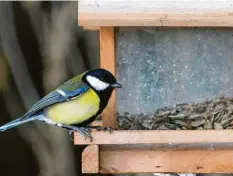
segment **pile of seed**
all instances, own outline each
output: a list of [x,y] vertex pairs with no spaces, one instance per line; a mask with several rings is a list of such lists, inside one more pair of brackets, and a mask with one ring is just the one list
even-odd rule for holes
[[215,129],[233,129],[233,98],[227,98],[221,97],[212,100],[196,104],[179,104],[174,107],[167,107],[160,109],[156,110],[154,114],[150,115],[144,114],[131,114],[127,112],[121,115],[118,114],[118,129],[121,130],[192,130]]

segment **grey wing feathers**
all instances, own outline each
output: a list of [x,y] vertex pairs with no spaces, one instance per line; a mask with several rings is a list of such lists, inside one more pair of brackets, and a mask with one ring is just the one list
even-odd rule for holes
[[52,92],[43,98],[34,105],[32,107],[24,116],[25,118],[25,116],[29,116],[42,109],[50,105],[60,102],[65,101],[66,98],[64,97],[56,91],[54,91]]
[[32,107],[22,118],[26,118],[29,117],[39,111],[51,105],[56,103],[63,102],[71,98],[79,96],[87,91],[90,88],[85,84],[81,83],[77,83],[73,82],[75,83],[70,84],[70,86],[73,86],[73,90],[68,90],[65,83],[64,85],[63,85],[56,90],[44,97],[33,106]]

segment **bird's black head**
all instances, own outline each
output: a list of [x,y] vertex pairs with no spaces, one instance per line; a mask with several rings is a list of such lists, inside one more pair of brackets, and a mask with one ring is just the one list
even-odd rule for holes
[[97,92],[102,92],[104,91],[111,90],[111,91],[115,88],[121,88],[122,86],[118,83],[117,83],[116,79],[112,74],[112,73],[104,69],[94,69],[96,70],[92,70],[85,72],[85,73],[82,78],[84,82],[94,89]]

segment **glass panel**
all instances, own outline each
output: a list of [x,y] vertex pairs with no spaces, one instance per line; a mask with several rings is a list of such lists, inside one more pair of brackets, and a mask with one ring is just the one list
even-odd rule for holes
[[225,28],[216,29],[212,28],[137,28],[125,28],[121,27],[116,30],[117,72],[117,79],[123,84],[123,88],[117,92],[117,103],[119,114],[126,112],[133,113],[153,113],[156,109],[183,103],[196,103],[222,96],[232,97],[233,91],[233,29]]

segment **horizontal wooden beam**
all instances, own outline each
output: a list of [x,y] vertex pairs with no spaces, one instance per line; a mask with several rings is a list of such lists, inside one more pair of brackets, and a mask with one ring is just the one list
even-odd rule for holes
[[229,0],[174,0],[170,1],[158,0],[150,1],[152,0],[80,0],[79,5],[78,20],[80,26],[177,26],[190,27],[197,26],[214,27],[218,26],[221,27],[233,27],[233,1]]
[[83,29],[89,31],[99,31],[100,29],[100,27],[98,26],[83,26]]
[[174,150],[168,149],[139,149],[141,150],[133,149],[121,149],[106,147],[108,148],[100,147],[100,173],[106,174],[131,173],[149,173],[160,172],[164,173],[168,172],[179,173],[233,173],[233,149],[223,149],[207,150],[196,149],[192,150],[178,149]]
[[113,131],[111,135],[109,132],[97,131],[92,131],[93,141],[85,140],[83,136],[79,133],[75,132],[74,138],[74,142],[76,145],[97,144],[154,144],[181,144],[204,143],[233,143],[233,131],[231,130],[175,130],[177,131],[171,130],[140,130],[142,131],[132,130],[125,131],[121,131]]

